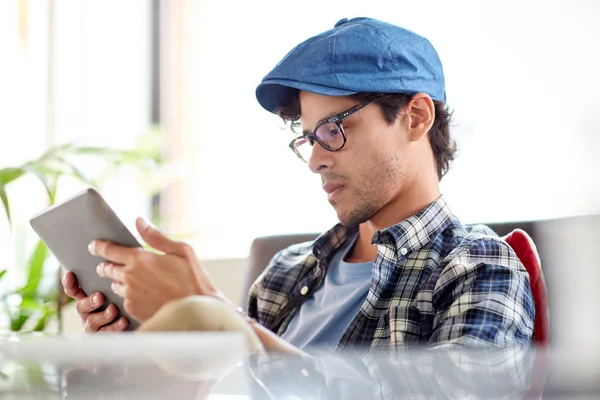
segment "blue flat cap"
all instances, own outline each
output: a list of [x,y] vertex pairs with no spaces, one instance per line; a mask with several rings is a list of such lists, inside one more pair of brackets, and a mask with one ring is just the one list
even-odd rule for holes
[[287,105],[299,90],[330,96],[344,96],[362,92],[415,94],[421,92],[427,93],[433,100],[445,101],[445,81],[441,62],[435,49],[427,39],[401,27],[371,18],[356,18],[340,20],[334,28],[311,38],[296,46],[266,75],[256,89],[256,97],[261,106],[272,113],[279,107]]

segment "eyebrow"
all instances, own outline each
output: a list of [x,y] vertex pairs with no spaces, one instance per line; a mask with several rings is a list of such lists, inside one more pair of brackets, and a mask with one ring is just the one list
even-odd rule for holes
[[[320,120],[314,125],[316,126],[320,124],[322,122],[330,118],[339,114],[343,113],[346,110],[344,110],[340,111],[331,113]],[[306,130],[306,129],[302,131],[303,135],[304,136],[305,136],[313,132],[311,131],[313,130]],[[314,128],[313,129],[314,131]]]

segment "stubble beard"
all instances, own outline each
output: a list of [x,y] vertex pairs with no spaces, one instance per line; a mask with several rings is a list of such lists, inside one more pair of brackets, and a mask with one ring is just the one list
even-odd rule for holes
[[397,156],[392,155],[388,162],[380,164],[371,168],[369,172],[361,180],[363,190],[352,188],[351,197],[355,200],[355,205],[346,210],[341,210],[337,207],[339,203],[333,202],[330,203],[336,211],[339,221],[343,226],[352,227],[368,221],[390,201],[390,194],[399,188],[402,183],[404,174],[403,164]]
[[341,224],[347,227],[352,227],[358,225],[371,219],[379,209],[375,204],[363,195],[357,193],[359,200],[355,206],[348,210],[340,210],[336,207],[337,203],[333,202],[331,203],[337,213],[338,219]]

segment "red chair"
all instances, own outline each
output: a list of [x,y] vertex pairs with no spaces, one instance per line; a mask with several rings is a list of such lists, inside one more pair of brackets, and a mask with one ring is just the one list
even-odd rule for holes
[[532,240],[526,232],[520,229],[516,229],[503,238],[513,249],[528,272],[530,277],[530,282],[536,313],[534,323],[534,342],[536,346],[548,347],[549,341],[549,321],[548,314],[547,293],[539,256],[535,245]]

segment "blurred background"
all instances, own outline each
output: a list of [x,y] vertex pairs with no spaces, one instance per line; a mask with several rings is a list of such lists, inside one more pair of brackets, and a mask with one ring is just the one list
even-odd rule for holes
[[[294,135],[256,103],[253,91],[264,75],[296,44],[331,27],[342,17],[368,16],[392,22],[426,36],[438,50],[446,73],[448,102],[455,111],[453,133],[461,153],[441,185],[454,213],[465,223],[545,219],[600,211],[600,181],[594,177],[600,166],[597,155],[600,148],[600,60],[598,56],[600,4],[594,0],[412,1],[306,1],[290,4],[272,0],[241,1],[159,0],[4,0],[0,4],[0,198],[7,213],[0,207],[0,287],[2,291],[1,329],[70,331],[82,329],[71,305],[57,310],[59,268],[29,227],[28,219],[51,203],[65,199],[86,186],[96,185],[131,231],[136,216],[149,217],[167,233],[190,242],[221,289],[235,302],[240,302],[245,263],[253,239],[264,235],[326,231],[337,221],[317,178],[286,147]],[[588,265],[575,278],[585,282],[560,296],[575,297],[578,291],[595,292],[597,280],[580,279],[595,266]]]

